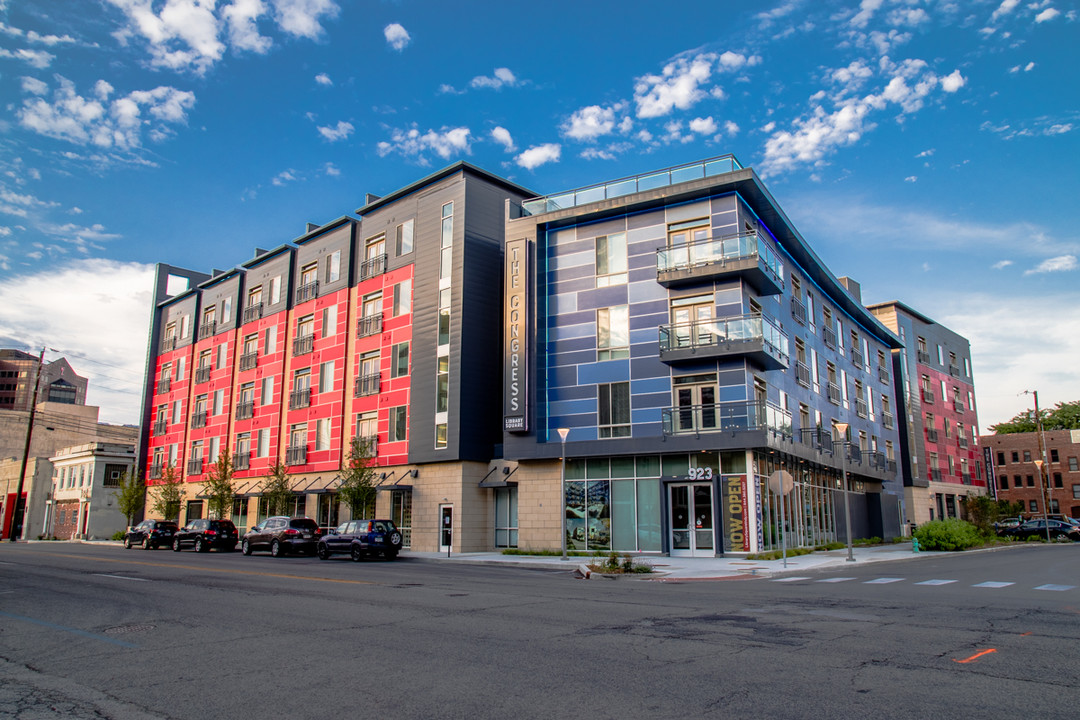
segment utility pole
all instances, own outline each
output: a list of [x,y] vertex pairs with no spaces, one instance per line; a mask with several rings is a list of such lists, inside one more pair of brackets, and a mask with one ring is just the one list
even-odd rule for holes
[[[43,357],[46,350],[43,346],[39,355],[37,372],[32,401],[30,406],[29,417],[24,450],[17,484],[17,488],[11,510],[11,520],[9,530],[9,541],[13,542],[17,540],[15,531],[25,475],[31,448],[32,432],[36,411],[36,407],[43,367]],[[23,513],[25,516],[25,503]]]
[[[1038,444],[1041,460],[1035,463],[1039,471],[1040,477],[1040,491],[1043,501],[1045,530],[1047,542],[1050,540],[1049,523],[1050,506],[1052,499],[1050,484],[1050,470],[1047,461],[1047,456],[1037,391],[1023,391],[1033,396],[1036,427],[1038,435]],[[1043,484],[1043,468],[1045,468],[1045,487]]]

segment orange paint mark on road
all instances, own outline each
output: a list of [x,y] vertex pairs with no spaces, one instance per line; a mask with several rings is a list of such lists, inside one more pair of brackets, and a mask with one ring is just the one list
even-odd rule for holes
[[953,662],[964,664],[972,662],[981,657],[988,654],[997,652],[996,649],[991,648],[986,650],[981,651],[965,659],[961,660],[953,659]]
[[1030,630],[1029,632],[1021,633],[1020,636],[1027,636],[1033,634]]

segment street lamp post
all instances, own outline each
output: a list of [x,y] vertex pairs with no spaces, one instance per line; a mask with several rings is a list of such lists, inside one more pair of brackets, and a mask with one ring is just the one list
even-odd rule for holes
[[564,561],[568,560],[567,552],[566,531],[566,494],[565,490],[566,486],[566,439],[569,432],[569,428],[558,428],[557,431],[561,441],[561,474],[559,507],[560,521],[561,546],[562,554],[560,559]]
[[835,426],[841,437],[842,475],[842,486],[844,501],[847,553],[848,552],[847,562],[854,562],[851,527],[850,504],[846,468],[848,423],[837,423]]

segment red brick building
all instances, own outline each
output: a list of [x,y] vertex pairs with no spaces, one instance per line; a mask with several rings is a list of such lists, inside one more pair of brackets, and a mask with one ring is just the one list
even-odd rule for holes
[[1046,465],[1041,472],[1036,462],[1043,459],[1037,432],[981,436],[980,443],[983,450],[992,484],[998,498],[1025,504],[1025,515],[1042,515],[1048,485],[1050,514],[1060,513],[1080,519],[1080,430],[1044,431]]

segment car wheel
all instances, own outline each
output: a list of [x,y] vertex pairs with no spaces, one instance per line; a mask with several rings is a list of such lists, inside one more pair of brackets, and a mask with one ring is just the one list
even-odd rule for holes
[[328,548],[325,544],[319,544],[317,549],[317,553],[318,557],[322,560],[327,560],[332,556]]
[[398,549],[402,545],[402,537],[399,532],[395,531],[390,536],[389,540],[391,545]]
[[126,536],[125,536],[123,545],[125,549],[131,549],[132,545],[132,543],[130,537]]
[[358,562],[362,560],[364,556],[364,552],[362,550],[358,545],[354,545],[351,549],[351,556],[352,560]]
[[243,555],[247,556],[251,555],[251,549],[248,541],[244,540],[241,546],[241,550]]
[[148,536],[143,539],[142,546],[143,550],[149,550],[153,549],[153,545],[150,537]]
[[174,538],[172,545],[172,548],[174,552],[178,552],[181,550],[180,541],[178,538]]
[[271,545],[271,555],[274,557],[280,557],[284,554],[283,549],[280,544],[278,540],[274,540]]
[[196,552],[200,553],[208,551],[209,549],[206,545],[202,537],[196,538],[194,548]]

